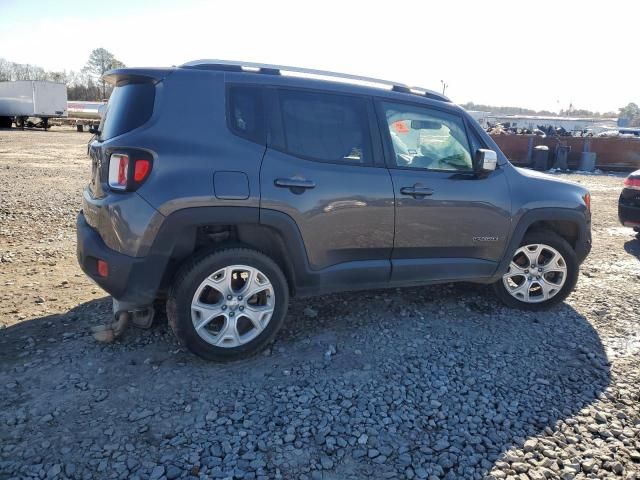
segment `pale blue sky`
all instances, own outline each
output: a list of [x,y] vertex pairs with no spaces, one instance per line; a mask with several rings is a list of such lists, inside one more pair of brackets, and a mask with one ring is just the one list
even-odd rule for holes
[[438,2],[416,1],[295,1],[111,0],[106,2],[69,0],[0,0],[0,57],[22,63],[32,63],[51,70],[81,69],[93,47],[105,47],[129,66],[166,66],[201,58],[215,58],[283,64],[338,71],[391,79],[440,91],[442,79],[450,85],[446,93],[456,102],[473,102],[556,110],[567,107],[571,101],[575,107],[602,111],[614,110],[630,101],[640,102],[637,53],[640,1],[572,1],[498,2],[449,0]]

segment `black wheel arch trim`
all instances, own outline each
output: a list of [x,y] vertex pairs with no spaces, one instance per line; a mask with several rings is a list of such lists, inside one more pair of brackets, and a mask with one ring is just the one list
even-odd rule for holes
[[[239,232],[238,244],[254,248],[272,257],[282,268],[287,278],[292,295],[314,295],[353,288],[355,278],[369,278],[368,286],[381,288],[389,279],[391,261],[361,261],[339,264],[320,270],[311,269],[302,235],[295,221],[289,215],[280,211],[255,207],[225,206],[214,207],[192,207],[179,210],[167,216],[160,227],[149,253],[149,257],[154,259],[148,266],[157,280],[155,287],[158,292],[167,286],[176,265],[170,266],[169,261],[173,258],[180,257],[180,249],[184,254],[184,259],[194,251],[197,227],[208,225],[231,225],[240,227]],[[265,228],[274,234],[264,239]]]
[[[305,247],[301,234],[294,219],[282,212],[254,207],[228,206],[213,206],[209,207],[191,207],[175,211],[165,218],[150,248],[148,258],[153,258],[153,264],[148,265],[158,279],[157,289],[161,288],[163,279],[166,280],[166,270],[171,259],[191,254],[195,247],[197,227],[212,225],[246,226],[245,238],[240,237],[240,243],[256,248],[266,254],[272,253],[261,248],[260,242],[255,242],[256,236],[251,234],[250,227],[269,228],[276,236],[278,245],[273,246],[280,252],[287,252],[280,255],[280,264],[290,282],[290,287],[294,288],[301,283],[305,283],[305,279],[311,272]],[[266,246],[275,239],[263,239]]]
[[564,208],[537,208],[526,212],[522,215],[513,229],[504,254],[503,258],[500,262],[492,280],[497,281],[506,270],[514,253],[520,245],[526,233],[532,225],[538,222],[549,221],[564,221],[572,223],[578,226],[578,238],[575,246],[575,250],[579,263],[582,263],[588,254],[591,248],[591,239],[590,222],[583,211],[574,209]]

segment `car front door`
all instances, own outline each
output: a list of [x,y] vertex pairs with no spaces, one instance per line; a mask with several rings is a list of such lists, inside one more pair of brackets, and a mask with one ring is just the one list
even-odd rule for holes
[[508,185],[503,171],[499,169],[487,175],[478,175],[473,171],[472,156],[480,145],[477,137],[468,138],[464,119],[458,114],[422,105],[387,102],[377,104],[387,161],[392,177],[396,200],[395,237],[392,258],[392,281],[409,283],[426,281],[473,279],[487,277],[493,274],[503,254],[509,230],[511,205]]
[[261,218],[266,218],[269,211],[283,212],[295,222],[303,240],[310,269],[315,272],[328,273],[320,281],[325,283],[329,280],[339,284],[353,282],[363,285],[389,282],[394,223],[393,188],[389,172],[384,166],[372,99],[362,97],[297,89],[269,89],[267,96],[267,113],[269,128],[268,145],[261,168]]

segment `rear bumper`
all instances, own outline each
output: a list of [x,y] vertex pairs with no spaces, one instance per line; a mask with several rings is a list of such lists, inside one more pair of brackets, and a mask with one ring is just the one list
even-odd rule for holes
[[[157,295],[162,273],[157,274],[158,265],[151,256],[145,257],[131,257],[117,252],[109,248],[104,242],[96,230],[87,223],[82,210],[78,215],[76,228],[77,236],[77,257],[82,270],[103,289],[119,301],[128,303],[143,307],[153,303]],[[104,277],[98,275],[97,259],[105,260],[108,264],[108,275]]]
[[640,228],[640,191],[628,189],[624,189],[619,199],[618,208],[618,214],[620,223],[625,226],[629,227]]

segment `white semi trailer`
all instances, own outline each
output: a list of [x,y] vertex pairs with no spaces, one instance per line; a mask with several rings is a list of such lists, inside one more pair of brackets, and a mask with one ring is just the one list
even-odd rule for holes
[[[0,128],[10,128],[13,123],[22,128],[25,124],[34,127],[48,128],[50,118],[67,117],[67,93],[65,84],[47,81],[13,81],[9,82],[0,82]],[[30,118],[40,119],[35,124]]]

